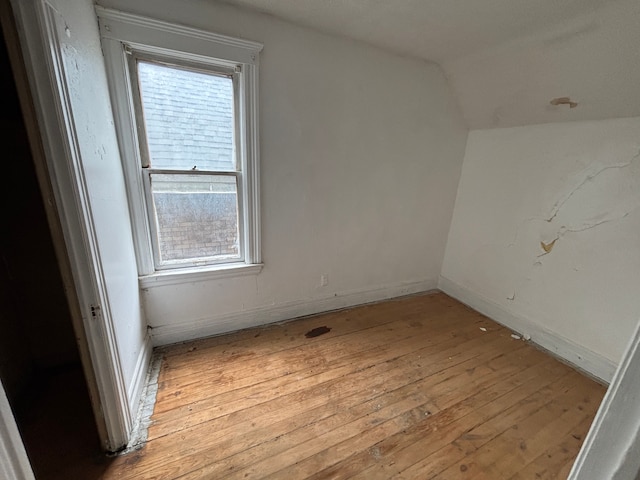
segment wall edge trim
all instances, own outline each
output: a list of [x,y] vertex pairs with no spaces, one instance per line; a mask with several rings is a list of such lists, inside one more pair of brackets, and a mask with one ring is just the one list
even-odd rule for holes
[[150,335],[147,333],[142,347],[138,355],[134,372],[128,388],[128,402],[132,412],[137,412],[142,392],[145,386],[145,382],[151,361],[152,353],[152,347]]
[[294,319],[300,317],[327,312],[414,294],[435,292],[437,284],[437,279],[433,278],[414,282],[399,283],[376,288],[356,290],[319,298],[288,302],[275,305],[268,305],[245,311],[222,314],[199,319],[193,321],[155,327],[151,331],[153,346],[163,346],[175,343],[213,336],[240,330]]
[[498,304],[441,275],[437,286],[443,292],[502,325],[524,336],[530,336],[532,342],[580,370],[592,376],[608,385],[611,381],[616,370],[617,366],[614,362],[587,348],[575,343],[563,336],[539,325],[532,319],[511,312]]

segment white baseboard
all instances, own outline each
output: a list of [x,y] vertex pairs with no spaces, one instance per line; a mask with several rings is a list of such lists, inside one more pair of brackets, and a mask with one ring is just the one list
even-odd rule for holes
[[438,284],[435,278],[415,282],[395,284],[371,289],[357,290],[335,294],[331,296],[264,306],[255,309],[213,316],[188,322],[178,323],[155,327],[151,330],[153,345],[160,346],[200,338],[206,337],[300,317],[407,295],[434,290]]
[[[151,360],[152,350],[151,337],[147,335],[137,359],[136,365],[133,376],[129,385],[127,393],[130,413],[131,412],[134,416],[138,410],[139,404],[144,387]],[[135,419],[132,419],[131,424],[133,425]]]
[[445,277],[441,276],[438,283],[438,288],[445,293],[504,326],[526,337],[530,337],[531,341],[544,349],[561,358],[572,365],[608,384],[613,377],[616,367],[612,361],[558,334],[539,325],[533,320],[517,314],[470,290]]

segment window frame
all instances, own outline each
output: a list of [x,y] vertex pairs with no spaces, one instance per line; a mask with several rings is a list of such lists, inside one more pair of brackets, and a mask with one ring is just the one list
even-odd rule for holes
[[[242,158],[242,147],[239,140],[241,128],[239,110],[239,103],[241,75],[241,67],[230,68],[226,65],[213,62],[203,65],[146,53],[130,47],[126,52],[128,56],[128,63],[133,106],[138,135],[140,154],[140,167],[142,173],[146,208],[149,221],[150,236],[153,258],[156,271],[203,266],[239,263],[244,263],[246,257],[245,250],[246,244],[245,233],[244,181],[245,163]],[[150,154],[147,127],[144,117],[144,112],[138,65],[140,61],[151,64],[211,75],[217,75],[231,79],[233,88],[233,136],[235,169],[222,170],[200,169],[192,170],[172,168],[154,168]],[[155,212],[151,178],[152,174],[233,176],[236,180],[237,213],[238,219],[238,257],[233,259],[189,259],[169,261],[162,261],[160,249],[160,234],[158,226],[158,218]]]
[[[259,272],[262,266],[260,248],[259,139],[258,132],[258,79],[259,53],[263,47],[260,43],[233,38],[179,25],[103,8],[96,6],[119,145],[127,189],[139,273],[142,286],[161,283],[172,283]],[[241,258],[233,261],[214,262],[203,265],[193,262],[185,266],[175,265],[161,265],[154,241],[155,215],[151,213],[149,174],[171,172],[175,170],[144,168],[144,151],[147,147],[143,124],[138,121],[141,110],[140,97],[133,89],[137,87],[137,71],[134,64],[138,59],[207,73],[232,74],[234,81],[235,134],[237,189]],[[185,174],[201,172],[179,171]]]

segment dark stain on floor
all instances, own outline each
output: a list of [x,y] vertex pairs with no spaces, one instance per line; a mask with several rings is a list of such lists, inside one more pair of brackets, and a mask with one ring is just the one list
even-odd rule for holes
[[331,331],[331,328],[326,326],[320,326],[322,327],[317,327],[311,330],[305,334],[306,339],[307,338],[313,338],[327,333]]

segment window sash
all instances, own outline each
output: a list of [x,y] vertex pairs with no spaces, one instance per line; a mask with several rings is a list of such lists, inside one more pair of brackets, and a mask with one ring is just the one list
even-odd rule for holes
[[[243,181],[241,172],[215,171],[204,171],[198,170],[192,171],[143,168],[144,191],[149,222],[151,244],[156,270],[163,270],[211,265],[245,263],[245,214]],[[181,176],[189,176],[200,175],[209,177],[216,176],[230,176],[236,179],[236,191],[238,234],[238,256],[231,258],[204,257],[175,260],[162,260],[160,248],[160,235],[157,215],[153,196],[151,176],[161,174]]]
[[140,81],[138,71],[138,62],[145,62],[192,72],[231,78],[233,86],[233,137],[235,172],[242,169],[240,134],[241,128],[240,93],[240,78],[242,70],[240,66],[233,68],[220,64],[201,64],[190,61],[183,61],[160,55],[152,54],[128,48],[126,51],[128,55],[129,77],[135,119],[138,135],[138,141],[140,153],[140,160],[142,168],[151,168],[152,160],[149,150],[149,145],[147,131],[147,126],[145,122]]

